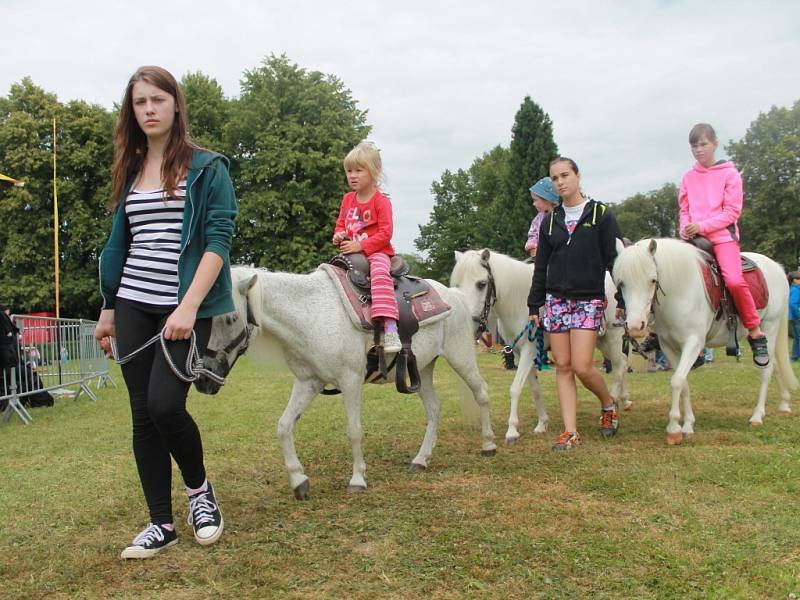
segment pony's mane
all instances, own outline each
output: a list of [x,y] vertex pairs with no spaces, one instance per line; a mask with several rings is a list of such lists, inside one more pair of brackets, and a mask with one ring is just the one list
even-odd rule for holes
[[[654,257],[658,274],[659,281],[665,288],[676,282],[686,281],[687,277],[699,272],[698,268],[702,261],[702,257],[699,251],[693,246],[683,241],[671,238],[657,238]],[[639,280],[650,276],[648,269],[651,264],[649,248],[651,239],[647,238],[639,241],[632,246],[625,249],[618,258],[614,267],[616,278],[624,280]]]
[[[497,251],[489,250],[490,254],[489,262],[494,274],[496,285],[501,286],[502,290],[498,288],[498,295],[513,297],[522,297],[527,298],[531,284],[531,266]],[[451,274],[450,285],[468,278],[479,279],[486,277],[486,270],[481,264],[481,255],[484,250],[466,250],[461,260],[457,262]]]

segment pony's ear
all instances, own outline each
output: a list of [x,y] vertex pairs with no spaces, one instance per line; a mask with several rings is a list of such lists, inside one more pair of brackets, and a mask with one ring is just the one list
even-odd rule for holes
[[619,255],[624,249],[625,248],[624,244],[621,239],[617,238],[616,238],[615,242],[617,254]]
[[652,256],[655,254],[657,248],[657,244],[656,239],[651,239],[648,248],[648,250]]
[[488,249],[484,249],[481,253],[481,260],[487,263],[490,257],[490,250]]
[[458,262],[461,260],[464,255],[462,252],[456,250],[455,252],[454,250],[455,261]]
[[257,275],[253,275],[250,279],[242,280],[237,283],[237,289],[242,295],[246,295],[249,290],[254,286],[257,280]]

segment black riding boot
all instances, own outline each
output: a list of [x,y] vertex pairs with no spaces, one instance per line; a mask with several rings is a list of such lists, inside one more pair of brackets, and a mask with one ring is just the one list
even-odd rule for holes
[[503,352],[504,366],[506,370],[516,370],[515,360],[513,351],[507,352],[504,350]]

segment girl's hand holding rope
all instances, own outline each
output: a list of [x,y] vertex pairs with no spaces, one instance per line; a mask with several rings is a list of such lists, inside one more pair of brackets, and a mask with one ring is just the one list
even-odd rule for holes
[[110,338],[115,336],[114,309],[106,309],[102,310],[95,328],[94,336],[98,341],[107,358],[112,356],[112,351]]
[[167,320],[164,327],[164,338],[171,341],[190,339],[196,319],[197,309],[187,305],[182,302],[170,315]]

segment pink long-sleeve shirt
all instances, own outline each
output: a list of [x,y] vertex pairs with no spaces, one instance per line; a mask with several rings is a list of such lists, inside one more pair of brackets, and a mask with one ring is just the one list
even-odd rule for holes
[[395,254],[391,241],[393,230],[392,206],[389,198],[378,191],[366,203],[358,202],[356,192],[346,193],[343,197],[334,233],[345,232],[349,238],[359,242],[365,255],[369,256],[376,252],[382,252],[391,257]]
[[733,162],[722,162],[707,168],[696,162],[691,169],[684,175],[680,185],[678,201],[680,209],[680,231],[690,222],[698,225],[700,234],[707,238],[714,244],[739,240],[738,220],[741,213],[743,201],[743,189],[741,177]]

